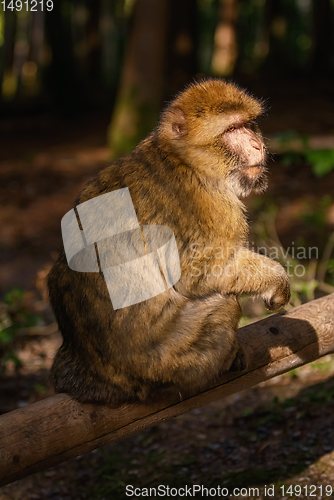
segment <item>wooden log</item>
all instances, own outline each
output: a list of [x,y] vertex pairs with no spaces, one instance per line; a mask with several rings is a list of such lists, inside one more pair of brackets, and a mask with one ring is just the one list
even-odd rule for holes
[[124,438],[140,430],[156,424],[162,420],[171,418],[247,388],[309,362],[334,351],[334,294],[327,296],[296,308],[285,314],[276,314],[240,329],[238,334],[249,360],[249,368],[243,372],[227,373],[210,389],[181,401],[170,395],[148,405],[142,404],[125,405],[117,409],[101,405],[81,404],[64,394],[58,395],[0,416],[0,486],[21,478],[92,450],[111,441]]

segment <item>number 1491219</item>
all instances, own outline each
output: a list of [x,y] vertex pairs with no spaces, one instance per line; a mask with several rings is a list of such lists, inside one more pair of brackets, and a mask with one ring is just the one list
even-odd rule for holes
[[7,10],[16,11],[20,11],[24,9],[31,12],[44,11],[44,10],[49,11],[53,10],[53,0],[9,0],[3,0],[0,2],[3,8],[3,11]]

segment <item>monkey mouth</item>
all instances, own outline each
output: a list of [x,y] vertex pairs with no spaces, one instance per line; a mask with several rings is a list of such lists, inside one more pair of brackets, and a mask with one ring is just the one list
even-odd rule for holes
[[246,167],[244,171],[248,178],[252,179],[256,179],[262,172],[264,167],[260,164],[256,164],[248,167]]

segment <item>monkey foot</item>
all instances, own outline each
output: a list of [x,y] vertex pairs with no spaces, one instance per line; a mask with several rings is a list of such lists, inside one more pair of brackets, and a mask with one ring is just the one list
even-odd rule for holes
[[247,366],[247,362],[244,350],[240,347],[229,369],[229,371],[233,372],[246,370]]

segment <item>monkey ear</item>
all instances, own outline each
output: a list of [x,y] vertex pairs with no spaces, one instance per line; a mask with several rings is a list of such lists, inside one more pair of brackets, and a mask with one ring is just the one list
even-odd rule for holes
[[170,119],[171,127],[174,138],[179,138],[184,136],[187,135],[188,131],[187,121],[186,116],[182,109],[178,107],[173,107],[169,110],[170,112]]

